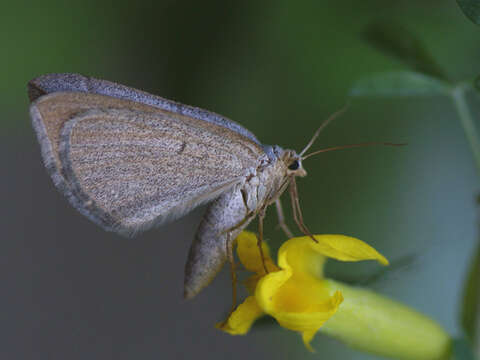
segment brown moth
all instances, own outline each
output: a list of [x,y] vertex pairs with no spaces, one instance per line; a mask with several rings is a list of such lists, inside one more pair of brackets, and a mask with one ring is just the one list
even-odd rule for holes
[[303,224],[294,177],[307,175],[301,163],[308,156],[303,156],[328,121],[324,123],[301,153],[275,146],[262,145],[253,134],[238,124],[217,114],[171,101],[123,85],[74,74],[48,74],[31,80],[28,85],[31,119],[40,145],[44,163],[55,185],[78,211],[106,230],[129,236],[182,216],[201,204],[210,203],[199,227],[189,253],[185,273],[185,298],[191,298],[210,283],[228,258],[233,265],[232,241],[255,217],[259,216],[259,242],[263,235],[263,220],[267,206],[276,202],[281,227],[291,236],[284,222],[279,197],[289,185],[295,221],[303,232],[310,234]]

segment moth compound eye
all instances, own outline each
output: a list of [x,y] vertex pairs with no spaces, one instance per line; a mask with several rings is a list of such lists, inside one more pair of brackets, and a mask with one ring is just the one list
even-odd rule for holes
[[300,165],[298,160],[294,160],[288,167],[288,169],[294,171],[298,169]]

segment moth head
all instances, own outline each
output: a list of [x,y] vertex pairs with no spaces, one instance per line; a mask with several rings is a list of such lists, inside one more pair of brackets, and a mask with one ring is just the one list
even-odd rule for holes
[[282,157],[282,160],[285,165],[288,176],[298,176],[303,177],[307,175],[307,173],[302,164],[302,157],[293,150],[285,150],[285,151]]

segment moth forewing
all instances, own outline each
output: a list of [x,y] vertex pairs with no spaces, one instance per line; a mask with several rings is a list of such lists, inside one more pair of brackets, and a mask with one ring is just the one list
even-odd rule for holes
[[254,167],[263,150],[256,144],[233,132],[225,136],[227,130],[214,124],[172,113],[145,105],[95,94],[77,93],[56,93],[41,98],[32,105],[32,112],[39,113],[35,118],[42,126],[36,126],[43,152],[46,164],[54,164],[52,177],[57,178],[56,182],[75,207],[105,229],[125,234],[133,233],[180,216],[202,203],[217,197],[239,181],[250,167]]

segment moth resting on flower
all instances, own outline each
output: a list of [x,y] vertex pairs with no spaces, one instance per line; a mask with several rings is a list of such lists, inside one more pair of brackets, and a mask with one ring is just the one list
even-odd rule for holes
[[210,203],[197,232],[189,253],[185,274],[185,298],[191,298],[210,283],[227,259],[232,259],[232,241],[255,217],[259,218],[259,242],[263,236],[263,220],[266,208],[276,202],[282,228],[290,235],[283,219],[279,198],[286,188],[290,189],[295,221],[304,234],[310,234],[303,223],[294,177],[307,175],[301,161],[318,152],[304,155],[328,121],[320,127],[306,147],[298,154],[293,150],[286,150],[278,146],[263,145],[252,133],[233,121],[214,113],[175,102],[122,85],[76,74],[46,74],[30,81],[28,87],[32,123],[39,142],[44,163],[56,187],[78,211],[106,230],[129,236],[182,216],[201,204]]

